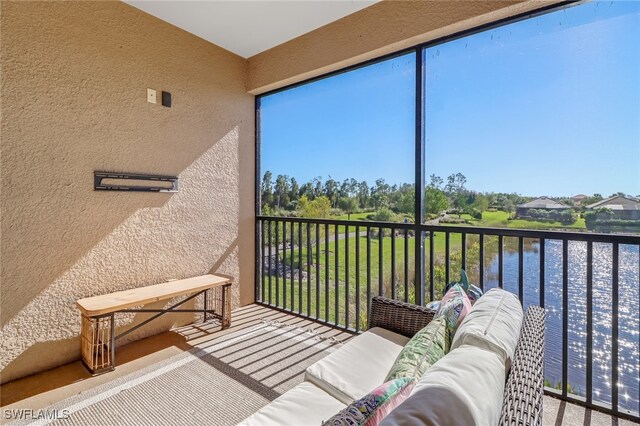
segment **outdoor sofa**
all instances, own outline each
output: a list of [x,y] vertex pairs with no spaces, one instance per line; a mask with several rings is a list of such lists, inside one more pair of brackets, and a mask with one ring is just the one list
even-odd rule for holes
[[[501,289],[492,289],[480,298],[459,327],[451,344],[451,351],[430,367],[414,387],[409,397],[384,418],[381,425],[540,425],[542,421],[544,330],[544,309],[531,306],[524,315],[517,297]],[[427,325],[434,318],[435,310],[381,297],[373,297],[367,331],[352,339],[348,343],[308,368],[303,382],[287,392],[241,423],[242,426],[273,425],[320,425],[353,401],[362,397],[383,383],[398,354],[413,335]]]

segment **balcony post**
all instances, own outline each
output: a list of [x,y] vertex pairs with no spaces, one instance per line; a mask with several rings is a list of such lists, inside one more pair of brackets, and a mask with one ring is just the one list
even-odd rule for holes
[[416,71],[415,80],[416,83],[415,88],[415,207],[414,219],[415,225],[414,231],[415,237],[415,304],[420,305],[424,305],[424,285],[425,281],[424,262],[424,233],[421,226],[424,221],[425,170],[424,165],[425,154],[424,133],[424,118],[423,105],[425,70],[424,65],[425,61],[424,54],[424,49],[418,46],[415,50]]
[[[255,96],[255,115],[254,119],[255,143],[255,185],[254,183],[255,207],[254,223],[255,233],[255,254],[254,287],[254,302],[260,301],[265,302],[264,294],[260,294],[261,282],[263,281],[264,259],[263,248],[261,244],[263,240],[261,234],[261,227],[258,218],[261,214],[261,169],[260,171],[261,159],[260,132],[260,111],[261,97]],[[271,240],[267,243],[271,244]]]

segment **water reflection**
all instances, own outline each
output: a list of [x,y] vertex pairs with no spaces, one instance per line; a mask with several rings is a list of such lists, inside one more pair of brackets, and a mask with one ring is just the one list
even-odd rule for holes
[[[619,335],[618,384],[620,409],[640,411],[640,311],[640,254],[637,246],[619,245]],[[612,291],[612,244],[593,243],[593,401],[611,403]],[[568,249],[568,355],[568,372],[569,392],[586,396],[586,347],[587,327],[586,304],[587,242],[568,242]],[[547,323],[545,365],[545,375],[548,385],[557,386],[562,378],[562,242],[557,240],[547,240],[545,246],[545,305],[547,312]],[[523,263],[524,289],[524,306],[539,304],[539,282],[540,270],[539,243],[525,243]],[[518,252],[508,248],[504,254],[503,269],[505,289],[518,293]],[[492,252],[492,259],[485,263],[485,288],[498,287],[498,257]]]

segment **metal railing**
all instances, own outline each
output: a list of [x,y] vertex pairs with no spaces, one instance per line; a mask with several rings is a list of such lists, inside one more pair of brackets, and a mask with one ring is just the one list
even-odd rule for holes
[[[539,305],[547,309],[546,376],[547,392],[565,400],[638,421],[640,370],[638,358],[639,343],[640,236],[576,232],[525,230],[380,222],[257,216],[256,279],[256,301],[260,303],[354,332],[365,330],[371,296],[380,295],[420,304],[439,299],[446,283],[456,279],[460,269],[465,269],[471,280],[483,290],[498,286],[516,294],[524,305]],[[622,323],[624,336],[619,336]]]

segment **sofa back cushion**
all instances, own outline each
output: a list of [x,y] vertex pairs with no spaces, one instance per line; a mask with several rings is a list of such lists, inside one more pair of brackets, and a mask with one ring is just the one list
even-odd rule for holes
[[425,373],[428,368],[445,355],[446,348],[448,347],[448,335],[444,316],[433,320],[425,327],[413,336],[404,347],[396,359],[384,381],[388,381],[403,377],[419,379]]
[[513,294],[495,287],[483,295],[475,304],[458,329],[451,343],[451,350],[466,344],[483,348],[494,352],[500,356],[505,366],[505,371],[509,371],[520,334],[523,318],[523,310],[517,297]]
[[324,426],[376,426],[395,408],[405,400],[409,395],[416,382],[413,378],[399,378],[385,383],[379,386],[363,397],[355,401],[323,423]]
[[384,419],[380,426],[413,425],[498,425],[502,408],[505,377],[504,366],[500,357],[492,351],[468,345],[463,345],[453,350],[430,368],[413,389],[409,398],[401,404]]

